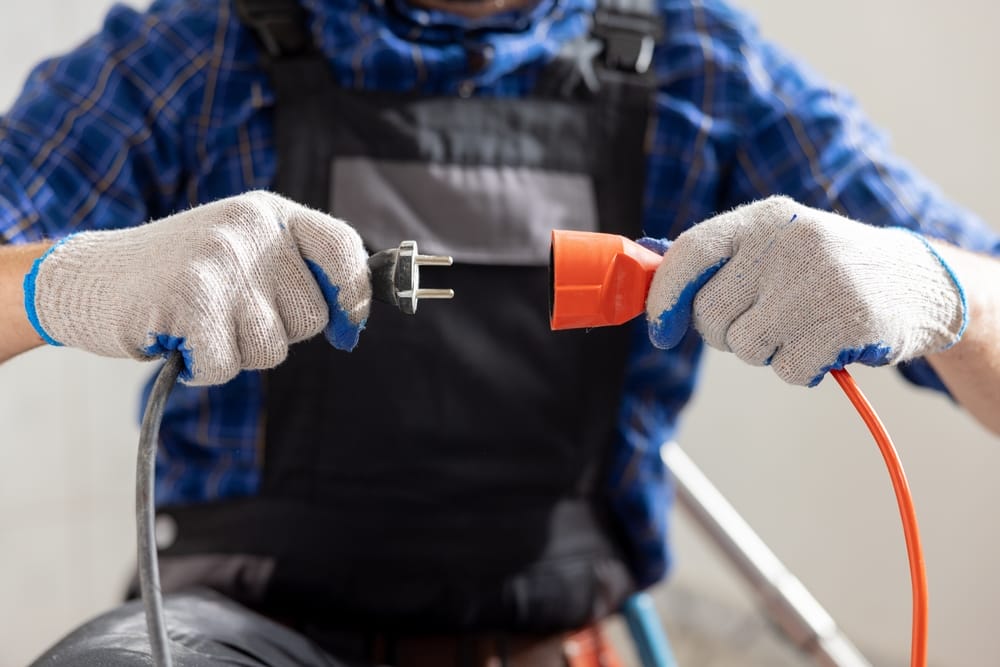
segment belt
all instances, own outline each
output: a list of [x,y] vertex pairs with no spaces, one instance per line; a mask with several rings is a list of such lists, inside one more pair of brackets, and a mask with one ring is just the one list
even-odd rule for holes
[[455,636],[422,636],[416,637],[385,635],[375,635],[371,652],[374,664],[390,667],[624,667],[599,625],[592,625],[568,634],[537,636],[493,634],[474,634]]

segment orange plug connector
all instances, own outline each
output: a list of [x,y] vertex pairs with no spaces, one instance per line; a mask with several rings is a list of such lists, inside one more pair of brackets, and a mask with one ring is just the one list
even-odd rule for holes
[[550,324],[552,330],[595,327],[621,324],[641,314],[645,308],[646,297],[654,272],[663,260],[662,256],[625,237],[611,234],[560,230],[554,230],[552,234],[549,283],[549,302]]

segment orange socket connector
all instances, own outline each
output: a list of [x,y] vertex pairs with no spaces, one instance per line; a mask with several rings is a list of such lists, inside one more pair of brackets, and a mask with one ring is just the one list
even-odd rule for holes
[[[621,324],[642,313],[653,276],[664,257],[622,236],[589,232],[553,230],[550,250],[549,295],[550,326],[553,330],[594,327]],[[923,555],[912,497],[896,451],[884,427],[846,370],[831,370],[832,374],[858,410],[879,446],[889,470],[901,516],[909,561],[913,599],[911,650],[911,667],[926,667],[928,624],[927,586]]]
[[550,324],[552,330],[595,327],[621,324],[642,313],[645,308],[646,297],[654,272],[663,260],[662,256],[622,236],[610,234],[560,230],[554,230],[552,234],[549,283],[549,302]]

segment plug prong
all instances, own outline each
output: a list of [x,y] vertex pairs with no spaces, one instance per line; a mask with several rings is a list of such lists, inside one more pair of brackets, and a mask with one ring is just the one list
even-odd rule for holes
[[454,297],[454,289],[438,288],[423,288],[416,290],[416,297],[419,299],[450,299]]
[[425,255],[417,254],[415,260],[417,265],[425,266],[451,266],[453,263],[453,258],[449,256]]

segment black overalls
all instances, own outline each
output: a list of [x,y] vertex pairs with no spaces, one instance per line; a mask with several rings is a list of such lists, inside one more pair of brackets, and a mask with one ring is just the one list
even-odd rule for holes
[[422,252],[454,256],[453,268],[424,270],[424,284],[455,288],[454,301],[424,303],[413,317],[377,302],[355,352],[337,352],[320,337],[292,347],[286,362],[265,376],[266,429],[261,490],[256,497],[187,508],[165,508],[178,522],[178,541],[160,556],[165,589],[201,582],[269,615],[335,627],[401,628],[432,632],[478,629],[542,632],[573,628],[613,611],[633,588],[626,551],[603,496],[604,461],[616,432],[629,328],[552,333],[547,318],[549,231],[556,226],[640,236],[650,78],[634,71],[648,29],[622,28],[614,13],[599,14],[590,38],[606,42],[606,58],[560,58],[540,74],[536,93],[525,99],[430,97],[346,90],[334,84],[323,56],[310,43],[302,12],[293,2],[237,2],[243,20],[258,36],[276,94],[277,192],[350,221],[373,252],[414,238]]

